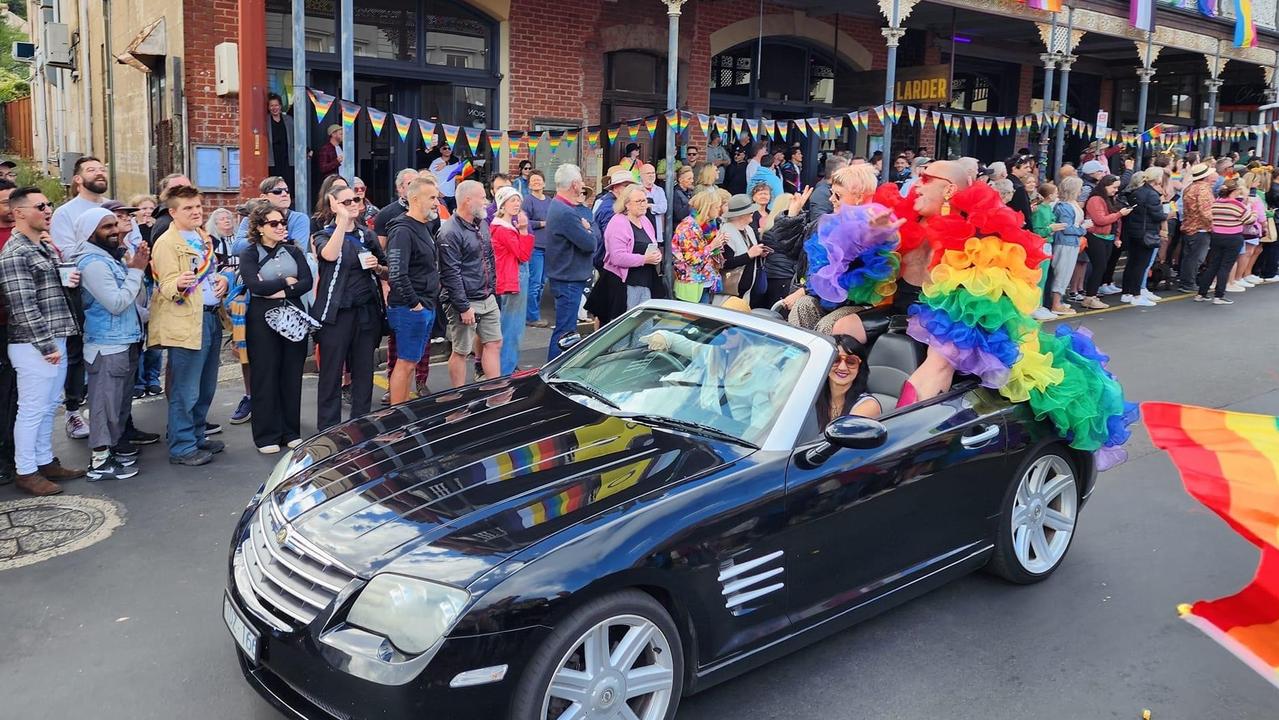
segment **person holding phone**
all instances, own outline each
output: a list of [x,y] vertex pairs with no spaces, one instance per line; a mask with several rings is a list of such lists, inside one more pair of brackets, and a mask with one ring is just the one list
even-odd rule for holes
[[1092,269],[1087,276],[1082,307],[1089,309],[1104,309],[1110,306],[1097,297],[1103,278],[1103,270],[1107,267],[1111,254],[1121,246],[1120,233],[1122,222],[1132,211],[1132,206],[1122,206],[1118,198],[1120,179],[1113,175],[1105,175],[1097,184],[1085,204],[1085,215],[1093,223],[1087,234],[1086,252]]
[[322,325],[315,333],[320,361],[317,394],[317,430],[324,430],[342,422],[342,380],[344,368],[350,372],[351,418],[367,414],[371,406],[375,352],[381,340],[386,314],[380,281],[389,275],[385,255],[373,231],[357,221],[358,201],[353,190],[347,187],[334,187],[324,198],[332,215],[331,223],[312,237],[318,262],[319,278],[311,314]]
[[725,257],[723,268],[724,293],[747,299],[753,294],[761,294],[766,291],[767,277],[762,271],[764,257],[770,253],[771,249],[759,243],[751,224],[754,216],[755,205],[750,196],[739,194],[730,197],[723,217],[724,221],[722,227],[726,236]]
[[648,195],[642,185],[631,185],[620,191],[614,205],[614,215],[604,230],[605,257],[604,266],[588,299],[587,308],[604,324],[651,298],[662,295],[658,270],[663,257],[656,240],[655,227],[648,216]]

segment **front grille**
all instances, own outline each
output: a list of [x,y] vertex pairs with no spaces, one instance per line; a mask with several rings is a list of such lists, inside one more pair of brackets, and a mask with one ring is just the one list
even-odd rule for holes
[[241,576],[248,587],[239,587],[242,595],[249,593],[270,612],[285,616],[302,625],[308,625],[338,594],[356,576],[291,531],[287,532],[283,543],[278,540],[281,529],[289,527],[268,497],[261,504],[250,524],[250,531],[239,550],[245,571]]

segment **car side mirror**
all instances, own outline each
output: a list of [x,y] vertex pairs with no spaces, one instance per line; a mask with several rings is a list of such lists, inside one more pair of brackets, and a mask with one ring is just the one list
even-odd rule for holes
[[560,338],[557,342],[558,348],[562,351],[566,351],[582,341],[582,336],[576,332],[570,332]]
[[881,446],[887,441],[887,430],[883,424],[874,419],[852,415],[837,418],[829,423],[824,431],[825,441],[807,451],[801,459],[802,465],[810,469],[818,467],[830,459],[840,448],[857,449],[873,449]]

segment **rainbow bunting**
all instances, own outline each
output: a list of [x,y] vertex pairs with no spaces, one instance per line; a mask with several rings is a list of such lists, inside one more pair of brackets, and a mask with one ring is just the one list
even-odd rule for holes
[[999,132],[1004,135],[1008,134],[1014,121],[1010,118],[1002,117],[998,119]]
[[1257,35],[1253,15],[1252,0],[1234,0],[1235,14],[1235,29],[1233,41],[1236,47],[1255,47],[1257,43]]
[[398,114],[392,114],[392,118],[398,135],[402,142],[406,142],[409,131],[412,125],[412,119]]
[[388,113],[371,107],[366,107],[365,109],[369,117],[370,123],[374,131],[376,137],[380,137]]
[[776,124],[774,120],[770,119],[761,119],[759,123],[764,136],[771,139],[776,135]]
[[459,133],[461,129],[460,127],[441,123],[443,129],[445,141],[448,147],[456,149],[455,148]]
[[590,128],[585,131],[585,141],[588,147],[593,150],[598,148],[599,142],[600,130],[597,128]]
[[340,101],[341,114],[343,127],[348,130],[352,129],[356,120],[360,114],[361,106],[357,104],[344,101]]
[[678,124],[678,110],[667,110],[663,116],[669,129],[673,132],[677,132]]
[[722,135],[726,134],[729,129],[730,123],[728,118],[723,116],[716,116],[714,119],[714,124],[718,132]]
[[641,121],[637,120],[627,125],[627,137],[630,143],[636,142],[638,139],[639,133],[642,123]]
[[1062,0],[1017,0],[1030,8],[1054,13],[1062,10]]
[[417,119],[419,129],[425,148],[433,148],[436,144],[436,123]]
[[579,132],[578,130],[569,130],[565,132],[564,141],[567,145],[572,146],[576,144],[578,140]]
[[620,131],[620,125],[614,125],[607,128],[606,133],[609,144],[611,145],[615,144]]
[[549,131],[548,134],[549,144],[552,154],[556,153],[561,143],[562,133],[561,131]]
[[486,133],[490,150],[495,155],[500,154],[503,145],[506,142],[507,134],[499,130],[487,130]]
[[686,132],[689,126],[691,114],[681,112],[677,112],[677,123],[678,131],[681,135]]
[[478,154],[480,141],[483,131],[478,128],[471,128],[462,128],[472,155]]
[[656,138],[658,126],[662,116],[655,115],[644,118],[644,127],[650,138]]
[[1141,412],[1154,445],[1168,452],[1189,494],[1224,520],[1230,528],[1261,550],[1259,564],[1252,582],[1231,596],[1179,606],[1178,614],[1279,688],[1279,418],[1167,403],[1143,403]]
[[536,152],[541,142],[541,132],[531,133],[527,135],[525,141],[529,150],[530,154]]
[[742,132],[744,121],[742,118],[734,117],[731,120],[731,125],[732,131],[735,136],[740,135]]
[[308,89],[315,112],[317,124],[322,122],[327,115],[336,100],[334,96],[328,95],[320,91],[313,91]]
[[759,131],[759,120],[747,119],[743,122],[745,122],[747,130],[752,139],[757,139]]
[[698,124],[703,133],[709,136],[713,130],[710,119],[708,115],[700,113],[696,115],[698,122]]

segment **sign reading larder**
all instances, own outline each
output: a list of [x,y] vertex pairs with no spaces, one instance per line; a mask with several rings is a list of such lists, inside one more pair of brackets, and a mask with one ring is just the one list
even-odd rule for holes
[[[898,68],[895,76],[894,89],[894,98],[897,103],[921,105],[944,103],[951,101],[950,66],[945,64]],[[853,73],[847,79],[851,103],[858,106],[878,105],[884,102],[883,92],[886,80],[886,71],[875,70]],[[836,80],[843,86],[844,78]]]
[[941,71],[940,75],[911,79],[897,78],[894,89],[895,101],[902,103],[942,103],[950,101],[949,68],[945,65],[916,68],[906,68],[902,70],[931,70],[938,67]]

